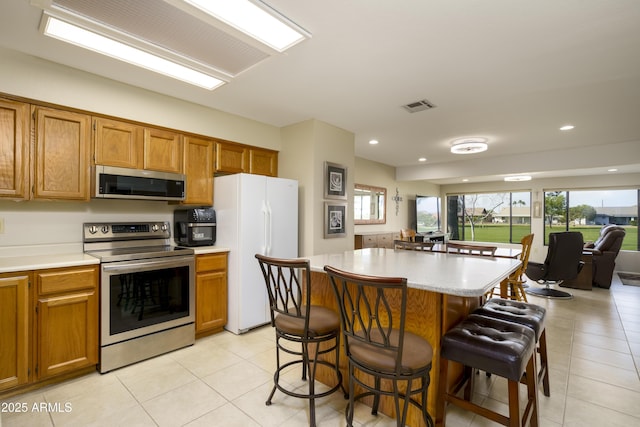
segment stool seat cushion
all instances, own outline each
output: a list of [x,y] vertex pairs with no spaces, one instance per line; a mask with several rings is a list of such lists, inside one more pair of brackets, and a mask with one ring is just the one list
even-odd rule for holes
[[[350,356],[356,363],[373,368],[379,371],[388,373],[396,371],[396,353],[390,350],[379,347],[357,340],[348,338]],[[424,339],[412,333],[405,331],[401,364],[400,374],[409,374],[417,371],[422,370],[431,365],[433,354],[433,350],[430,344]],[[398,346],[398,330],[392,330],[390,334],[390,341],[393,346]],[[372,341],[382,343],[383,341],[382,337],[378,330],[371,330]]]
[[514,322],[531,328],[535,331],[536,339],[539,339],[541,334],[545,327],[545,322],[546,308],[533,304],[499,298],[494,298],[489,300],[482,306],[475,310],[473,314],[486,315],[491,317]]
[[535,348],[535,337],[534,332],[531,328],[510,322],[478,315],[472,314],[445,334],[442,339],[441,356],[464,365],[483,370],[514,381],[519,381]]
[[[340,329],[340,321],[338,315],[330,309],[319,306],[311,306],[309,313],[309,322],[308,333],[309,337],[318,337],[334,333]],[[293,335],[299,336],[303,336],[304,332],[305,321],[304,317],[289,316],[284,314],[278,314],[275,318],[275,327],[282,332]],[[301,309],[302,314],[306,312],[306,308],[304,305]]]

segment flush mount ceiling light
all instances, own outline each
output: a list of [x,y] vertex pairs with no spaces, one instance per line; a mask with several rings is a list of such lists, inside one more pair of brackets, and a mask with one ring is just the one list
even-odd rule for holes
[[226,82],[214,77],[133,47],[120,42],[63,21],[54,17],[45,14],[46,19],[43,28],[43,33],[47,36],[61,40],[137,66],[210,90],[215,89]]
[[369,144],[372,145],[376,145],[380,142],[378,140],[374,139],[373,139],[369,141]]
[[425,157],[421,157],[417,160],[420,162],[426,162],[427,160],[427,158]]
[[279,52],[281,52],[302,41],[309,37],[309,33],[304,30],[260,1],[238,0],[184,0],[185,2],[194,6],[206,13],[226,23],[240,31],[266,44]]
[[571,130],[575,128],[575,126],[571,125],[565,125],[559,128],[562,131],[566,131]]
[[464,138],[458,139],[453,141],[451,148],[451,153],[458,154],[470,154],[482,152],[487,150],[488,146],[486,138],[476,137],[471,138]]
[[504,181],[511,182],[531,181],[532,177],[528,175],[517,175],[513,176],[510,176],[504,177]]

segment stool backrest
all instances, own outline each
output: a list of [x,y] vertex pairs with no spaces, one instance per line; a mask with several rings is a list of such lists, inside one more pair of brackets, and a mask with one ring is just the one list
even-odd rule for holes
[[406,278],[368,276],[350,273],[328,266],[323,267],[329,276],[337,300],[343,333],[345,337],[345,351],[349,358],[351,354],[351,346],[358,342],[369,348],[374,348],[378,351],[393,355],[395,359],[395,369],[397,373],[401,368],[407,297],[407,282]]
[[433,242],[414,242],[399,240],[394,240],[394,249],[412,250],[423,251],[432,251],[433,247],[435,243]]
[[494,256],[497,248],[496,246],[483,245],[467,244],[448,241],[447,246],[447,252],[474,255],[490,256]]
[[310,307],[310,293],[308,287],[310,283],[310,265],[307,259],[287,259],[273,258],[256,254],[265,282],[268,293],[272,327],[275,326],[275,316],[280,315],[306,319],[304,331],[308,331],[308,314]]

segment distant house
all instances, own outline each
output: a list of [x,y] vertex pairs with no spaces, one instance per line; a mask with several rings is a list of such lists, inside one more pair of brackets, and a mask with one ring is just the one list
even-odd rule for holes
[[495,212],[493,216],[493,223],[509,223],[510,214],[512,223],[513,224],[530,224],[531,216],[531,208],[528,206],[503,206],[499,212]]
[[622,225],[638,224],[638,206],[627,206],[625,207],[595,207],[596,211],[596,215],[594,219],[594,224],[599,225],[615,224]]

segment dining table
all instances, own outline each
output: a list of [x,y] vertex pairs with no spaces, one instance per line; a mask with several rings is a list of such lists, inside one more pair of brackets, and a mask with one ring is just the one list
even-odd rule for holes
[[[482,303],[485,293],[498,285],[520,266],[520,260],[510,257],[473,256],[434,251],[414,251],[379,248],[367,248],[355,250],[309,256],[311,270],[311,304],[323,306],[339,313],[336,298],[330,280],[324,270],[326,264],[341,270],[364,275],[407,278],[406,330],[425,338],[434,349],[427,407],[429,412],[436,421],[444,415],[437,412],[437,400],[443,397],[437,395],[440,365],[440,342],[443,335]],[[414,426],[425,426],[418,410],[410,404],[407,424]],[[379,411],[395,418],[394,405],[391,398],[382,396]],[[339,365],[343,375],[343,382],[348,386],[348,361],[342,350]],[[458,381],[463,373],[462,366],[450,370],[447,382],[451,385]],[[329,385],[332,380],[332,371],[319,369],[316,379]],[[400,309],[399,304],[392,306],[393,311]]]

